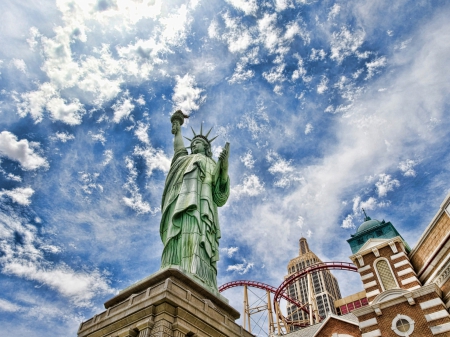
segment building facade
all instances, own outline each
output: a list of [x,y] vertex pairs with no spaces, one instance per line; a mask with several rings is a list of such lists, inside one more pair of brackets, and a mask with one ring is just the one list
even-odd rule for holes
[[[313,309],[317,310],[319,316],[325,317],[330,313],[336,314],[336,310],[334,306],[334,302],[342,297],[337,280],[328,269],[311,273],[312,287],[313,296],[315,301]],[[288,274],[286,278],[312,265],[323,262],[309,248],[306,238],[301,237],[299,241],[299,255],[287,264]],[[288,295],[302,303],[310,303],[309,294],[308,277],[302,277],[288,286]],[[288,303],[287,308],[288,317],[295,321],[306,324],[309,322],[309,316],[303,311],[298,311],[295,305]]]
[[450,193],[444,200],[436,214],[420,237],[416,246],[412,250],[390,222],[373,220],[366,216],[365,220],[348,241],[352,252],[350,259],[358,269],[365,292],[365,301],[367,305],[356,308],[347,304],[362,300],[363,292],[335,302],[337,312],[344,315],[333,315],[319,323],[304,329],[292,333],[289,337],[379,337],[395,337],[399,336],[414,337],[450,337]]

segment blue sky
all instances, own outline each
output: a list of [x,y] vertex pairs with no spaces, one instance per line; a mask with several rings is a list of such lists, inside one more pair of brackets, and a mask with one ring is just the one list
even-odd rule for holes
[[[159,236],[160,198],[173,151],[170,116],[178,108],[191,116],[182,133],[190,138],[190,128],[213,127],[215,158],[227,140],[231,143],[230,165],[231,195],[227,205],[219,210],[222,230],[218,284],[237,279],[256,280],[278,286],[286,273],[287,262],[298,253],[298,238],[306,236],[312,249],[325,261],[347,261],[351,251],[346,241],[364,219],[360,209],[364,207],[372,218],[390,220],[413,247],[450,189],[449,115],[450,5],[444,1],[311,1],[289,0],[166,1],[100,0],[17,1],[5,0],[0,5],[0,191],[0,332],[15,331],[15,336],[44,336],[48,330],[60,335],[75,335],[80,322],[101,311],[103,303],[118,291],[158,270],[162,246]],[[356,274],[337,273],[344,296],[363,289]],[[240,311],[242,300],[237,289],[224,293]]]

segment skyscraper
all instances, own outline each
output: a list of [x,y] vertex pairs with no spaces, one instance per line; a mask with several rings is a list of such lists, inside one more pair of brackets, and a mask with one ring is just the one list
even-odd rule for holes
[[[338,283],[336,279],[329,270],[322,270],[311,273],[313,297],[316,303],[318,313],[321,317],[325,317],[330,312],[335,313],[334,301],[340,299],[341,295]],[[288,274],[286,278],[312,265],[323,262],[309,248],[306,238],[302,237],[299,241],[299,255],[288,262]],[[288,295],[296,299],[302,303],[309,303],[309,293],[308,280],[307,275],[293,282],[288,288]],[[295,305],[288,303],[287,308],[287,313],[290,318],[305,323],[309,322],[308,315],[302,311],[298,311]]]

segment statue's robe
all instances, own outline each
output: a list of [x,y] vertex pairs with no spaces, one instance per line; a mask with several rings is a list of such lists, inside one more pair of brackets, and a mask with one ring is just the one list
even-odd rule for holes
[[165,186],[162,198],[160,233],[164,247],[161,264],[161,268],[173,265],[180,266],[182,270],[198,278],[213,289],[217,289],[217,274],[216,263],[219,259],[219,240],[221,236],[217,208],[225,204],[229,195],[229,179],[222,185],[219,178],[216,185],[213,181],[213,174],[216,164],[214,160],[202,154],[189,154],[183,149],[176,152],[172,161],[170,170],[166,179]]

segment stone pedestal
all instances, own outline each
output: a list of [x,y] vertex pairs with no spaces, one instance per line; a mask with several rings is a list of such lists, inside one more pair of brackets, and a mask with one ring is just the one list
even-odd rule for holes
[[208,336],[221,337],[254,336],[248,332],[234,322],[240,316],[238,312],[228,304],[223,296],[211,293],[186,274],[175,268],[170,268],[159,272],[125,289],[113,298],[104,303],[107,310],[80,324],[78,337],[182,337],[186,336],[199,337]]

